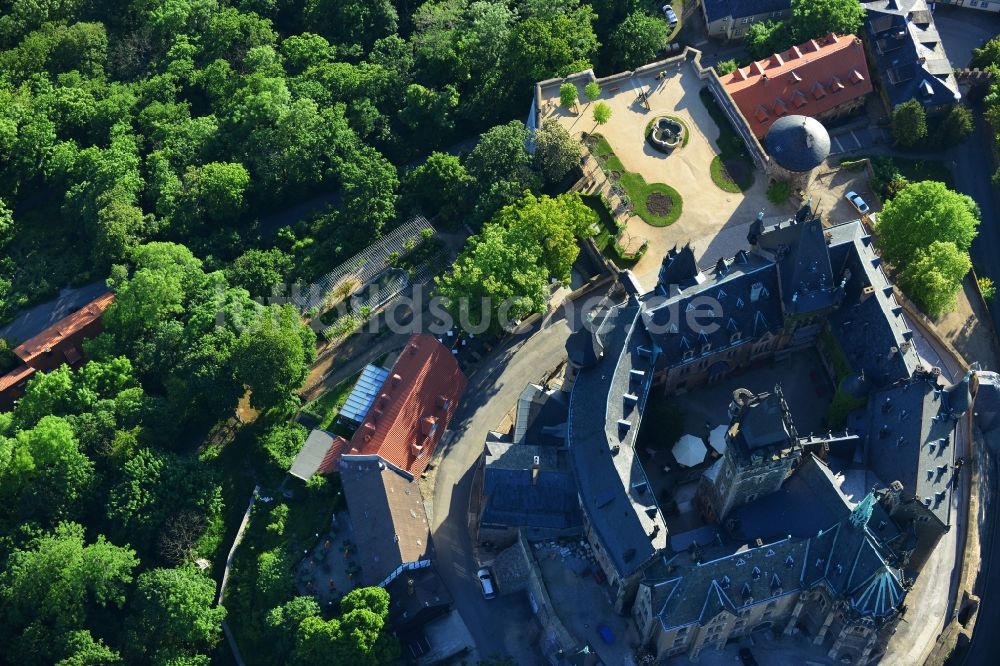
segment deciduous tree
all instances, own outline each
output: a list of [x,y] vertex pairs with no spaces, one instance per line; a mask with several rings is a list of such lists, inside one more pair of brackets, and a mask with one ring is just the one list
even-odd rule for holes
[[635,11],[627,16],[611,36],[611,41],[615,55],[615,61],[620,69],[631,69],[654,60],[659,52],[666,47],[667,23],[660,17],[655,17],[643,11]]
[[537,170],[547,183],[558,183],[580,162],[581,146],[557,120],[548,119],[543,122],[541,129],[536,130],[534,137],[535,147],[534,158]]
[[979,211],[974,201],[968,196],[951,191],[942,182],[924,181],[907,185],[893,199],[886,201],[883,210],[879,215],[876,229],[881,247],[886,258],[900,267],[905,267],[914,259],[917,250],[927,248],[936,241],[953,243],[960,252],[967,252],[977,233],[979,222]]
[[954,308],[957,293],[965,276],[971,268],[971,262],[967,252],[959,250],[953,242],[934,241],[928,247],[917,250],[914,257],[900,275],[900,282],[905,291],[931,316],[937,317]]
[[891,128],[894,141],[899,145],[907,147],[918,146],[927,137],[927,126],[925,110],[918,100],[911,99],[896,106],[892,113]]

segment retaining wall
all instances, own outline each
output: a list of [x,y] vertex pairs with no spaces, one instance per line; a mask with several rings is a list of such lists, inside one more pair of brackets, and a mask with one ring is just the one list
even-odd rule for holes
[[749,154],[757,166],[766,171],[770,162],[769,158],[744,117],[729,94],[725,89],[714,68],[701,66],[701,51],[688,46],[680,54],[642,66],[632,71],[626,71],[598,79],[591,68],[562,78],[547,79],[536,83],[532,114],[545,107],[544,89],[566,83],[585,84],[595,81],[604,89],[625,83],[635,76],[647,76],[674,66],[679,69],[684,63],[689,62],[699,78],[706,82],[707,87],[733,127],[742,140]]

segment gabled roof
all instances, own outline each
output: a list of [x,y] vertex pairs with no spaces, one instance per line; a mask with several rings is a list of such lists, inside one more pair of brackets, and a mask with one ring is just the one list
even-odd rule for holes
[[867,15],[865,28],[883,85],[892,107],[911,99],[916,99],[925,106],[930,107],[952,104],[960,100],[961,94],[945,49],[925,0],[879,0],[872,2],[863,2]]
[[396,361],[365,419],[353,436],[345,456],[377,456],[396,468],[413,477],[419,476],[426,467],[436,447],[455,412],[466,385],[466,379],[452,353],[431,335],[413,335]]
[[722,77],[723,84],[747,120],[757,138],[763,138],[777,119],[791,112],[814,117],[873,91],[863,47],[857,36],[831,34],[794,46],[787,50],[751,64]]
[[29,365],[37,356],[59,348],[67,339],[100,319],[106,309],[114,301],[114,295],[111,291],[103,294],[91,302],[65,317],[15,348],[12,352],[24,362]]
[[[619,577],[626,577],[643,568],[667,543],[667,527],[634,448],[636,434],[640,427],[641,410],[651,384],[654,359],[653,342],[638,320],[640,305],[631,301],[623,305],[613,307],[601,323],[607,347],[616,353],[604,357],[594,365],[579,372],[572,389],[568,425],[568,443],[581,503],[588,515],[591,529],[597,533]],[[625,394],[637,394],[637,403],[625,400]]]
[[807,205],[796,217],[786,222],[766,228],[757,239],[758,250],[767,253],[779,264],[782,286],[782,295],[786,311],[795,314],[804,314],[833,305],[836,288],[833,278],[830,253],[827,244],[825,231],[819,218],[812,215],[811,209]]
[[726,17],[741,18],[766,13],[785,11],[790,9],[790,0],[704,0],[704,7],[706,16],[709,21],[713,21]]
[[[784,326],[777,269],[773,262],[742,251],[731,259],[723,262],[704,280],[669,297],[661,287],[644,297],[643,323],[646,330],[661,350],[657,360],[658,367],[669,367],[693,361],[704,353],[714,353],[722,348],[747,343]],[[714,298],[722,307],[720,318],[704,297]]]
[[430,533],[421,493],[418,486],[391,469],[380,461],[366,460],[349,460],[342,458],[340,464],[340,477],[351,520],[353,537],[358,549],[358,560],[362,569],[362,583],[367,586],[378,585],[401,564],[421,562],[430,558]]
[[871,395],[868,410],[861,415],[852,415],[851,426],[867,435],[867,463],[885,486],[898,479],[903,485],[903,494],[925,504],[944,524],[948,524],[951,485],[954,469],[956,420],[950,415],[943,388],[932,373],[920,373],[912,379],[902,382]]
[[335,470],[337,460],[347,444],[346,440],[342,437],[321,429],[314,429],[310,433],[294,460],[288,474],[308,482],[317,473],[325,474]]
[[892,287],[872,246],[871,240],[858,221],[832,228],[831,258],[834,262],[834,278],[844,289],[842,304],[827,318],[831,329],[853,370],[857,373],[863,372],[866,380],[878,388],[909,377],[922,365],[911,340],[913,336],[904,318],[901,305],[896,301]]
[[0,393],[9,390],[23,381],[30,379],[35,374],[36,369],[27,365],[22,365],[1,376],[0,377]]
[[565,453],[553,447],[488,441],[485,452],[484,481],[484,507],[480,524],[489,525],[553,529],[564,529],[582,524],[582,519],[575,481]]

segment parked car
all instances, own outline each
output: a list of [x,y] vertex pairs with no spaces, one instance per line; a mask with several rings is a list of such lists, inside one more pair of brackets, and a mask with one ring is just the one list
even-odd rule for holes
[[676,15],[670,4],[666,4],[662,6],[662,10],[665,17],[670,25],[673,26],[677,23],[678,20]]
[[494,580],[491,573],[488,568],[483,568],[479,570],[477,574],[482,590],[484,596],[487,600],[495,598],[496,594],[496,590]]
[[851,203],[861,214],[866,214],[870,211],[869,207],[863,199],[854,191],[850,191],[845,194],[845,199]]
[[739,656],[741,663],[745,666],[759,666],[757,661],[749,648],[744,647],[739,650]]

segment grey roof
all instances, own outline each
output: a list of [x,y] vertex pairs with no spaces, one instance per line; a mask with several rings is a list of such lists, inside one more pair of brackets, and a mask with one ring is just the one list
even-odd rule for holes
[[877,503],[870,520],[852,525],[854,511],[839,490],[829,469],[820,461],[809,455],[778,493],[761,498],[735,511],[740,520],[739,536],[753,543],[759,537],[764,545],[706,548],[694,559],[685,553],[670,554],[649,570],[643,582],[652,588],[653,608],[665,630],[696,623],[704,624],[723,610],[735,615],[741,610],[802,589],[825,585],[833,595],[846,599],[856,614],[881,620],[895,613],[905,594],[901,572],[893,563],[893,554],[883,544],[900,534]]
[[[903,316],[902,306],[895,299],[891,283],[883,271],[880,258],[875,254],[870,237],[865,235],[860,223],[855,222],[838,227],[830,257],[834,260],[834,275],[838,285],[843,284],[844,293],[842,304],[827,317],[832,330],[854,371],[864,373],[866,380],[878,387],[909,377],[922,365],[911,340],[913,336]],[[840,240],[853,229],[853,235],[845,247],[841,247]],[[837,252],[838,248],[847,252]]]
[[724,263],[724,272],[717,269],[700,283],[668,296],[662,285],[642,298],[645,307],[642,317],[646,329],[659,348],[658,367],[667,367],[694,362],[705,353],[716,353],[719,349],[751,343],[768,333],[782,329],[783,321],[777,270],[771,261],[744,251]]
[[373,364],[369,364],[365,367],[347,399],[338,412],[338,418],[347,420],[359,424],[364,420],[373,403],[389,374],[389,370]]
[[319,429],[314,429],[310,433],[294,460],[288,473],[295,477],[307,481],[315,475],[333,443],[336,436],[329,432]]
[[740,18],[759,14],[790,10],[791,0],[704,0],[704,10],[709,21],[714,21],[724,17]]
[[975,398],[975,411],[977,425],[985,432],[992,430],[1000,423],[1000,376],[995,372],[987,372],[981,371],[976,373],[978,386]]
[[[576,485],[566,453],[550,446],[536,446],[524,444],[490,442],[486,445],[484,477],[484,508],[480,522],[485,526],[523,527],[553,529],[565,529],[582,524]],[[538,471],[534,474],[532,468],[538,460]]]
[[809,171],[823,162],[829,154],[831,146],[829,134],[820,122],[811,117],[798,115],[787,115],[775,121],[765,136],[765,146],[770,156],[781,166],[790,171],[799,172]]
[[564,392],[556,390],[545,390],[540,386],[530,383],[522,392],[518,400],[513,439],[514,443],[550,446],[562,446],[565,442],[565,428],[568,409],[568,403]]
[[910,99],[918,99],[924,106],[931,107],[955,103],[962,97],[945,49],[925,0],[879,0],[862,3],[867,10],[866,31],[875,61],[891,105],[895,106]]
[[379,585],[402,564],[423,562],[430,559],[430,533],[420,488],[378,460],[348,460],[341,458],[340,475],[345,499],[347,504],[361,568],[361,583],[368,586]]
[[782,296],[787,313],[804,314],[832,306],[835,301],[836,286],[833,280],[830,254],[822,222],[815,216],[807,205],[796,217],[765,229],[757,239],[758,250],[768,253],[779,265],[782,288]]
[[776,387],[776,391],[758,396],[742,408],[730,430],[729,444],[750,451],[759,449],[786,448],[795,444],[797,436],[787,405],[779,391],[781,387]]
[[[621,351],[606,356],[593,367],[581,370],[573,385],[570,401],[568,440],[581,502],[618,575],[624,577],[636,572],[667,544],[667,531],[664,520],[634,449],[635,436],[640,426],[640,419],[652,378],[652,342],[642,326],[638,326],[640,305],[632,301],[614,308],[602,322],[607,348]],[[622,398],[627,394],[637,394],[638,403],[634,406]],[[643,372],[642,379],[632,373],[633,369]]]
[[955,449],[954,435],[956,420],[949,415],[950,410],[935,374],[922,372],[907,380],[872,394],[867,411],[850,415],[849,427],[866,435],[866,464],[886,486],[898,479],[903,485],[903,494],[924,503],[944,524],[948,524],[949,506]]
[[679,249],[675,246],[666,253],[661,263],[661,267],[658,273],[658,284],[668,287],[672,285],[676,285],[683,289],[694,285],[700,281],[700,272],[697,266],[693,247],[689,243]]

